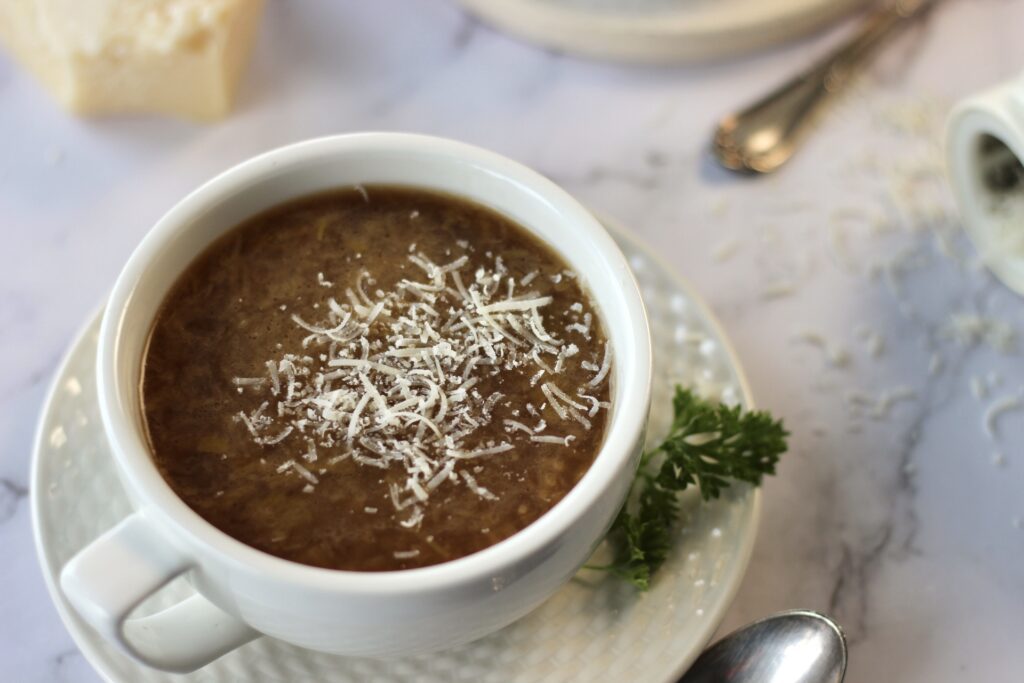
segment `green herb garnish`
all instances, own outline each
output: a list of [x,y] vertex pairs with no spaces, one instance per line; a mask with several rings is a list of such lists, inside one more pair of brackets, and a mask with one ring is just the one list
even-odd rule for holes
[[691,391],[677,386],[673,402],[674,416],[669,434],[659,445],[643,454],[629,497],[613,524],[608,537],[616,552],[611,565],[589,568],[606,570],[632,583],[641,590],[648,590],[652,576],[667,558],[673,539],[673,529],[679,514],[678,494],[693,484],[699,485],[703,500],[718,498],[722,490],[739,480],[759,486],[763,477],[774,473],[779,457],[786,451],[788,434],[781,421],[762,411],[743,412],[740,407],[729,407],[701,399]]

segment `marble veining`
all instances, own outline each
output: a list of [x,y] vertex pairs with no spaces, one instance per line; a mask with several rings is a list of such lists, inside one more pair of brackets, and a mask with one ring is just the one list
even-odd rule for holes
[[25,486],[5,478],[0,478],[0,525],[13,517],[20,503],[28,494],[28,490]]
[[223,124],[208,126],[133,116],[81,122],[58,111],[25,73],[0,54],[0,130],[6,131],[0,162],[0,222],[5,228],[0,274],[0,562],[0,646],[6,681],[96,681],[50,605],[35,558],[26,496],[30,444],[47,382],[75,331],[91,315],[148,226],[188,190],[232,164],[267,148],[315,135],[369,129],[407,130],[455,137],[494,149],[543,171],[593,207],[621,220],[696,285],[722,319],[748,374],[758,404],[785,418],[793,434],[791,452],[765,490],[764,518],[751,567],[722,630],[774,611],[797,606],[830,611],[852,636],[849,682],[1015,680],[1024,666],[1019,640],[1024,627],[1024,413],[1008,410],[991,436],[984,428],[985,415],[1024,388],[1020,373],[1024,303],[977,266],[975,251],[962,235],[941,168],[942,123],[953,101],[1012,77],[1024,67],[1024,0],[977,0],[942,3],[927,22],[898,40],[822,120],[793,164],[773,178],[740,178],[721,171],[707,157],[708,134],[719,117],[795,71],[839,38],[849,24],[756,57],[703,67],[641,69],[580,61],[529,46],[468,18],[452,2],[294,3],[272,1],[237,112]]

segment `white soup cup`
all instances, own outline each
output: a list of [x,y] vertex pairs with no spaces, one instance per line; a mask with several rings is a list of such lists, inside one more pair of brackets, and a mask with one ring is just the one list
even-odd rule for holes
[[[134,513],[76,555],[62,570],[61,587],[76,610],[110,642],[137,661],[165,671],[190,672],[262,634],[306,648],[344,655],[390,657],[449,647],[484,636],[527,614],[570,579],[601,541],[626,496],[642,447],[651,391],[651,346],[647,321],[638,288],[623,255],[597,220],[568,194],[537,173],[496,154],[450,140],[405,134],[367,133],[314,139],[272,151],[243,163],[214,178],[178,203],[154,226],[131,257],[115,284],[102,321],[98,355],[98,400],[119,475],[133,503]],[[140,407],[140,375],[147,338],[160,304],[183,270],[216,239],[248,217],[288,200],[331,188],[358,184],[397,184],[446,192],[480,202],[515,220],[562,255],[583,280],[603,321],[613,352],[611,412],[603,445],[590,469],[564,499],[527,528],[485,550],[447,563],[411,570],[371,573],[331,570],[294,563],[253,549],[213,527],[179,499],[160,475],[148,450]],[[179,575],[186,575],[197,594],[174,606],[149,617],[131,617],[137,605]]]

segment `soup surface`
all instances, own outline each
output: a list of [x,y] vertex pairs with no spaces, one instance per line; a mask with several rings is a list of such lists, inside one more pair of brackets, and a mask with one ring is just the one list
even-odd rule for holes
[[509,219],[467,200],[409,188],[369,185],[310,196],[272,208],[229,231],[187,268],[163,302],[150,336],[143,367],[143,413],[156,465],[175,492],[205,520],[242,542],[276,556],[319,567],[373,572],[421,567],[468,555],[509,537],[543,515],[579,481],[600,449],[607,422],[611,355],[601,323],[581,284],[560,257]]

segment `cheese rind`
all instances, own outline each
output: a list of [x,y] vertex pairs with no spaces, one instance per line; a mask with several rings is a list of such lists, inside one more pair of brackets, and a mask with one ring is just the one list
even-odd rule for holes
[[154,112],[196,119],[217,119],[229,112],[236,85],[255,36],[264,0],[5,0],[0,3],[0,40],[48,89],[63,106],[79,114],[100,114],[124,112]]

